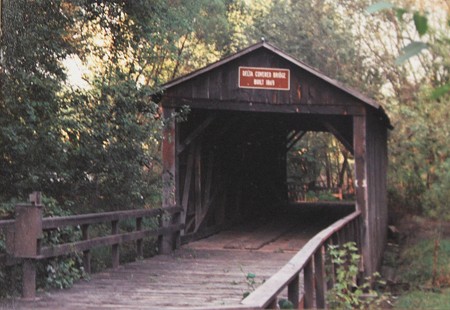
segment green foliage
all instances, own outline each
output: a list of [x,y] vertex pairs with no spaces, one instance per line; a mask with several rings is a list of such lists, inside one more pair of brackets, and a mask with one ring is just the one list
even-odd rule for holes
[[402,55],[396,58],[395,62],[398,66],[403,64],[412,57],[419,54],[421,51],[428,48],[428,46],[426,43],[414,41],[410,43],[402,49]]
[[76,281],[87,276],[84,271],[82,264],[82,260],[80,256],[75,254],[70,257],[62,257],[53,259],[49,261],[46,265],[46,276],[45,280],[46,284],[46,287],[51,288],[63,289],[72,287],[75,281]]
[[336,200],[330,189],[335,188],[342,188],[348,192],[352,187],[352,172],[349,163],[352,160],[351,155],[332,135],[323,133],[307,133],[291,148],[287,155],[287,173],[289,182],[296,185],[303,186],[306,190],[305,197],[307,201],[326,200]]
[[[357,278],[359,275],[359,270],[358,268],[361,257],[358,253],[358,249],[355,242],[348,242],[341,246],[342,247],[330,245],[327,254],[329,255],[331,263],[335,265],[335,283],[332,289],[327,292],[326,299],[331,309],[365,309],[372,305],[376,304],[381,300],[375,291],[371,289],[371,282],[377,280],[379,274],[374,274],[372,278],[368,278],[363,284],[357,285]],[[330,269],[331,265],[326,268]]]
[[280,309],[295,309],[294,306],[294,304],[290,301],[286,299],[281,298],[280,300],[279,298],[278,304]]
[[53,0],[31,2],[19,0],[3,2],[2,17],[0,87],[0,157],[2,198],[8,200],[12,198],[29,194],[32,190],[47,189],[46,193],[51,193],[50,187],[54,189],[64,166],[57,164],[64,156],[62,144],[59,138],[61,127],[59,119],[59,108],[62,104],[58,94],[66,75],[60,62],[73,50],[65,35],[65,28],[71,25],[61,1]]
[[250,272],[246,273],[243,270],[241,266],[241,271],[244,273],[245,277],[245,283],[247,287],[247,289],[245,292],[244,291],[242,296],[243,300],[245,298],[253,292],[260,284],[264,283],[264,280],[260,281],[262,282],[257,281],[257,277],[256,274]]
[[409,283],[412,289],[428,288],[433,287],[433,272],[437,272],[437,279],[434,281],[437,287],[446,287],[450,286],[450,266],[448,263],[450,260],[450,240],[446,239],[440,240],[437,250],[434,240],[423,240],[406,248],[406,249],[401,252],[400,259],[400,269],[398,273],[402,282]]

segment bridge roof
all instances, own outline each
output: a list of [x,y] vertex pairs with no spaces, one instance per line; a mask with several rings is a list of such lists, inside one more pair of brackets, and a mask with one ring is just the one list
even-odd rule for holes
[[[388,127],[392,129],[389,119],[382,106],[375,100],[352,88],[347,86],[341,82],[331,78],[316,69],[286,53],[275,46],[265,41],[262,41],[243,49],[236,53],[188,74],[175,79],[163,85],[162,90],[166,93],[162,96],[173,96],[172,90],[179,88],[184,95],[182,97],[186,95],[186,89],[183,85],[191,83],[199,79],[203,81],[203,77],[212,74],[216,71],[225,70],[229,70],[229,65],[233,64],[241,66],[250,63],[255,63],[257,67],[266,62],[266,67],[272,67],[272,65],[267,65],[267,61],[247,61],[253,57],[261,57],[259,52],[265,51],[277,56],[285,61],[283,65],[289,64],[291,68],[296,69],[304,75],[306,73],[315,78],[321,81],[332,91],[346,94],[346,98],[351,97],[360,105],[361,103],[378,114],[380,120]],[[303,103],[299,98],[298,102],[289,102],[290,104]],[[297,90],[291,85],[291,93]],[[276,61],[271,63],[279,64],[284,62]],[[242,101],[242,98],[238,98],[237,101]],[[208,99],[215,99],[210,97],[208,93]],[[207,87],[204,83],[200,83],[205,87]],[[224,100],[223,95],[219,99]],[[323,90],[319,89],[316,91],[320,92]],[[176,97],[181,97],[177,94]],[[295,83],[295,76],[293,79]]]

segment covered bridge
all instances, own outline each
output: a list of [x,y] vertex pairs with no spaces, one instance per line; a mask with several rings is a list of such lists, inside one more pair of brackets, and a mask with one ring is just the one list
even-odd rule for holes
[[[362,227],[364,267],[366,274],[371,274],[378,268],[386,240],[387,224],[386,174],[387,164],[387,130],[391,127],[388,117],[378,103],[330,78],[285,53],[269,43],[262,41],[226,58],[164,85],[161,103],[166,123],[163,144],[163,155],[164,207],[178,205],[183,207],[181,222],[186,225],[181,237],[189,240],[211,234],[245,219],[276,213],[288,204],[286,156],[288,146],[295,140],[295,133],[310,131],[331,132],[355,157],[355,207],[362,211],[363,221]],[[189,111],[182,120],[176,120],[171,116],[187,107]]]

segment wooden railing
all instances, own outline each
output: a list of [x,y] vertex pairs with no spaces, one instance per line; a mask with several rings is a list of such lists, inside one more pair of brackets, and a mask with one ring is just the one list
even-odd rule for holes
[[[39,260],[66,255],[77,252],[83,252],[83,262],[85,271],[91,273],[91,249],[102,246],[111,246],[112,268],[119,267],[119,245],[128,242],[136,242],[136,257],[143,257],[143,239],[149,237],[158,238],[158,246],[159,252],[169,252],[179,246],[179,234],[183,227],[179,222],[181,207],[173,207],[153,209],[145,209],[111,212],[59,217],[42,218],[42,206],[38,203],[34,202],[30,204],[21,204],[16,206],[16,218],[12,220],[0,221],[0,231],[6,234],[7,261],[11,264],[23,263],[23,297],[29,299],[35,298],[36,282],[36,264]],[[79,227],[81,231],[81,240],[62,244],[43,246],[42,239],[44,233],[65,227]],[[90,238],[89,233],[90,226],[94,224],[111,224],[110,235]],[[134,219],[134,231],[128,232],[119,232],[119,221]],[[144,218],[152,219],[157,223],[157,227],[144,229],[143,222]]]
[[[326,291],[332,288],[334,284],[335,273],[333,264],[330,264],[331,270],[328,275],[325,269],[326,252],[329,245],[341,245],[347,242],[352,241],[356,242],[359,249],[361,248],[361,222],[361,211],[356,211],[351,214],[340,220],[339,220],[316,235],[283,267],[279,271],[260,286],[241,302],[243,307],[258,309],[265,308],[277,308],[277,303],[279,295],[287,288],[287,299],[293,303],[295,310],[303,303],[303,308],[315,308],[322,309],[326,307]],[[301,278],[303,272],[303,290],[300,290]]]

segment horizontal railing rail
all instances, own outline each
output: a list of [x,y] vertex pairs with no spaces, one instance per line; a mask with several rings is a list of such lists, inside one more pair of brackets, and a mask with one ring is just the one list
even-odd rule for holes
[[[297,309],[302,301],[304,308],[317,308],[321,309],[326,307],[326,303],[325,299],[327,290],[332,288],[334,284],[333,269],[328,277],[326,277],[325,262],[327,247],[329,245],[334,245],[343,244],[350,241],[355,241],[360,249],[360,231],[361,211],[356,211],[351,214],[339,220],[316,235],[284,266],[274,275],[260,286],[241,302],[242,305],[255,308],[277,308],[277,303],[279,295],[287,288],[288,300],[293,303],[295,309]],[[300,287],[300,276],[303,272],[303,296],[301,296]]]
[[[136,242],[136,257],[143,257],[143,239],[150,237],[157,238],[159,252],[176,249],[179,245],[180,232],[184,227],[180,222],[180,213],[184,210],[180,207],[176,206],[164,208],[130,210],[57,217],[42,218],[41,204],[31,203],[33,204],[16,204],[16,219],[0,221],[0,233],[6,235],[6,255],[0,255],[0,258],[9,264],[23,263],[23,297],[29,299],[35,297],[36,286],[35,282],[36,270],[36,264],[39,260],[82,252],[84,269],[87,273],[91,273],[91,249],[102,246],[111,246],[112,268],[119,267],[119,246],[124,243],[131,242]],[[58,244],[44,244],[44,233],[63,229],[67,227],[75,227],[81,229],[81,240],[77,240]],[[89,228],[96,224],[109,224],[111,228],[109,235],[90,237]],[[133,231],[120,231],[119,223],[131,219],[135,221]],[[148,227],[144,227],[143,218],[149,219],[153,224]]]

